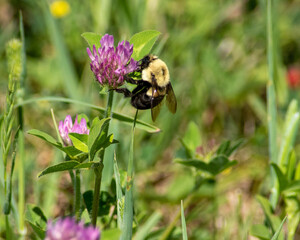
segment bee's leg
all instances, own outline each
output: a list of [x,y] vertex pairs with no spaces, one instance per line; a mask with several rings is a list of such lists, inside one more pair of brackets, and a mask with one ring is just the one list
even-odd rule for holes
[[127,98],[128,97],[132,97],[132,94],[128,89],[124,88],[118,88],[113,90],[117,91],[115,92],[121,93]]
[[132,78],[126,75],[125,76],[125,81],[132,84],[138,85],[139,84],[139,80],[135,80]]
[[150,83],[147,81],[141,80],[143,79],[138,80],[134,80],[133,78],[126,76],[125,77],[125,81],[129,83],[137,85],[141,87],[151,87],[151,83]]

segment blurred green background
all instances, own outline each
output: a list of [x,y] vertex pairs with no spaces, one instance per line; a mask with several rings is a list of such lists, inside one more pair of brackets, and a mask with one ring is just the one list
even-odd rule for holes
[[[53,1],[17,0],[0,0],[0,102],[2,111],[5,101],[8,75],[5,54],[6,41],[14,37],[19,37],[19,11],[22,11],[24,21],[27,59],[27,78],[25,84],[24,99],[47,96],[60,96],[76,99],[104,107],[106,96],[98,94],[100,90],[89,68],[89,60],[86,51],[87,44],[80,35],[84,32],[108,33],[114,35],[115,41],[128,40],[135,33],[149,29],[160,31],[160,36],[152,51],[168,64],[172,83],[178,102],[177,114],[171,115],[165,106],[155,124],[163,131],[158,134],[150,134],[141,130],[136,130],[135,151],[135,205],[136,221],[141,225],[155,210],[162,214],[158,224],[158,231],[171,222],[179,208],[180,200],[185,198],[194,185],[193,171],[172,161],[183,152],[180,141],[192,121],[199,127],[199,145],[208,153],[224,139],[236,140],[244,137],[245,143],[235,156],[239,164],[221,175],[218,184],[208,184],[199,190],[186,210],[189,239],[247,239],[249,227],[253,222],[262,222],[262,213],[254,197],[258,193],[266,193],[268,184],[268,162],[266,102],[267,65],[266,52],[266,8],[264,0],[220,0],[216,1],[202,0],[153,0],[149,1],[133,0],[125,1],[121,0],[69,1],[69,13],[58,18],[49,8]],[[62,160],[62,156],[49,146],[32,136],[26,135],[26,202],[41,206],[48,218],[67,214],[72,193],[71,181],[66,174],[56,174],[37,179],[37,174],[49,165]],[[287,71],[292,67],[300,70],[300,2],[296,0],[276,1],[275,18],[279,76],[276,86],[279,113],[284,113],[290,100],[299,97],[298,85],[291,87],[288,82]],[[57,120],[62,120],[68,114],[85,113],[92,119],[98,112],[72,104],[42,101],[24,106],[25,130],[36,128],[56,136],[49,109],[54,108]],[[104,175],[104,189],[109,190],[111,186],[113,153],[115,149],[120,170],[125,170],[129,149],[131,127],[113,120],[110,128],[120,143],[106,152]],[[135,112],[127,100],[118,95],[114,100],[114,111],[134,116]],[[83,179],[86,183],[83,191],[93,188],[93,176],[83,172]],[[151,124],[150,111],[139,112],[139,118]],[[182,239],[174,233],[174,239]]]

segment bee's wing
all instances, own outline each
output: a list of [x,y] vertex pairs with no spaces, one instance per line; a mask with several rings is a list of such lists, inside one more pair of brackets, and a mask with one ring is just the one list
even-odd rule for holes
[[[157,93],[158,89],[154,86],[152,86],[152,90],[151,105],[151,114],[152,120],[154,123],[156,119],[160,112],[161,107],[162,105],[162,101],[158,104],[153,103],[158,100],[156,99],[155,98],[155,97]],[[157,106],[154,106],[155,105]]]
[[160,103],[153,108],[151,108],[151,116],[154,123],[156,119],[160,112],[162,106],[162,102],[164,101],[161,101]]
[[166,103],[168,108],[173,114],[176,113],[177,107],[177,102],[172,86],[170,82],[167,87],[166,98]]

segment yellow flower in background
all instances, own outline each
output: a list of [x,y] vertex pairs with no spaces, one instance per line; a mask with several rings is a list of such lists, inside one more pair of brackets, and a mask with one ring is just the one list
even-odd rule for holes
[[53,1],[50,6],[50,10],[52,15],[57,18],[61,18],[67,15],[70,11],[70,6],[68,2],[66,1]]

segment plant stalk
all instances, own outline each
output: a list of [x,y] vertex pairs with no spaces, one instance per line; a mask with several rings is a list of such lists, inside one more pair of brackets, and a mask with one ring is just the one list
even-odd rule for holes
[[[274,36],[273,13],[273,0],[267,0],[267,47],[268,67],[268,71],[269,77],[267,85],[267,94],[268,126],[269,148],[269,154],[270,162],[276,163],[278,162],[277,155],[277,140],[276,125],[277,119],[276,121],[277,116],[276,101],[275,84],[276,80],[275,77],[277,76],[276,71],[276,55],[274,41],[275,36]],[[271,181],[272,191],[270,199],[272,207],[275,208],[278,201],[279,193],[278,189],[278,185],[276,182],[276,178],[275,173],[271,168]]]
[[[24,131],[23,133],[24,127],[24,113],[23,106],[18,106],[18,121],[20,128],[18,138],[19,157],[18,178],[18,182],[19,186],[18,191],[18,201],[19,223],[19,229],[20,239],[25,239],[26,228],[25,227],[25,183],[25,146]],[[22,102],[25,88],[24,89],[25,84],[26,72],[26,57],[25,42],[25,38],[22,13],[20,10],[19,15],[20,19],[19,23],[20,27],[20,32],[22,44],[21,58],[22,60],[22,69],[20,77],[20,85],[19,90],[20,92],[19,97],[17,102]]]
[[20,129],[19,134],[18,142],[19,150],[19,160],[18,177],[18,181],[19,185],[18,192],[19,197],[18,200],[19,223],[19,232],[23,240],[26,231],[25,228],[25,214],[24,216],[25,208],[25,179],[24,164],[25,160],[24,158],[25,154],[25,150],[24,137],[23,129]]
[[[95,176],[94,192],[92,208],[92,223],[95,227],[96,226],[98,213],[100,196],[101,183],[102,173],[104,167],[103,163],[104,161],[105,149],[103,149],[103,150],[99,152],[99,164],[94,168]],[[112,111],[113,99],[114,91],[112,90],[108,92],[108,98],[106,110],[104,118],[111,117]],[[106,136],[109,128],[109,121],[105,130]]]
[[80,220],[80,215],[81,197],[81,183],[80,174],[80,170],[75,170],[75,174],[74,189],[75,193],[74,206],[74,211],[76,218],[76,220]]

